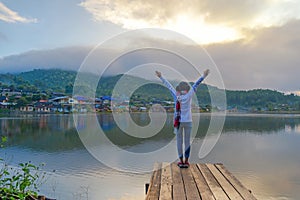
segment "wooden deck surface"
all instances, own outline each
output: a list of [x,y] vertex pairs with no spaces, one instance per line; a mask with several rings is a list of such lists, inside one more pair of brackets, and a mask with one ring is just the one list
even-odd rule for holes
[[189,168],[179,168],[176,163],[157,163],[155,166],[147,194],[146,200],[195,200],[199,199],[206,200],[229,200],[233,199],[242,200],[252,200],[256,199],[249,190],[244,187],[239,180],[234,177],[222,164],[191,164]]

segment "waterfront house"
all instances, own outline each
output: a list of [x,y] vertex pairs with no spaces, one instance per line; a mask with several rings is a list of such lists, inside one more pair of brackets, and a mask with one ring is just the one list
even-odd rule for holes
[[5,96],[0,96],[0,103],[6,103],[8,100],[9,99]]
[[15,103],[12,103],[8,102],[8,98],[5,96],[0,96],[0,108],[7,109],[11,108],[10,107],[15,105]]
[[61,97],[56,97],[52,99],[49,100],[50,104],[51,102],[53,106],[52,105],[51,111],[56,112],[61,112],[68,113],[72,111],[72,106],[73,108],[74,104],[78,104],[78,101],[68,96],[59,96]]
[[69,104],[70,102],[73,103],[73,101],[72,99],[69,103],[70,97],[66,96],[59,96],[61,97],[56,97],[52,99],[51,99],[48,101],[54,104],[52,105],[56,105]]
[[28,105],[20,107],[20,111],[25,112],[33,112],[34,110],[34,106],[32,104],[28,104]]
[[77,104],[88,104],[89,103],[89,99],[85,97],[81,96],[74,96],[73,99],[74,103]]
[[46,112],[46,113],[50,112],[51,104],[46,100],[41,100],[37,102],[34,104],[35,111],[38,112]]

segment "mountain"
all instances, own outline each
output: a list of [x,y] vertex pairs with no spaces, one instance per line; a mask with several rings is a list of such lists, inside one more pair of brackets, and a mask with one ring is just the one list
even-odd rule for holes
[[27,72],[23,72],[15,76],[20,79],[24,80],[31,84],[35,86],[40,90],[48,90],[55,91],[64,92],[66,86],[73,83],[75,79],[76,75],[76,71],[67,71],[55,69],[44,70],[40,69],[35,69],[35,70]]
[[[47,70],[41,69],[37,69],[29,72],[23,72],[19,74],[0,74],[0,88],[7,87],[14,89],[33,91],[43,91],[48,93],[55,92],[59,92],[68,94],[72,94],[73,90],[73,85],[76,78],[77,72],[54,69]],[[295,110],[300,110],[300,97],[292,94],[286,95],[283,93],[275,90],[263,89],[253,89],[255,90],[241,91],[226,90],[227,104],[229,108],[235,108],[261,110],[274,110],[278,109]],[[160,85],[152,83],[142,85],[147,82],[147,80],[127,75],[116,75],[118,76],[103,77],[99,80],[97,90],[97,96],[102,96],[111,95],[114,88],[117,82],[122,79],[122,92],[130,93],[130,86],[136,86],[143,85],[132,94],[131,98],[139,99],[146,102],[155,101],[156,99],[165,100],[173,100],[170,94],[166,88]],[[210,105],[210,94],[215,93],[222,92],[222,90],[213,86],[201,84],[197,90],[197,96],[201,105]],[[86,88],[82,91],[83,96],[89,89],[89,85],[90,85],[99,79],[93,74],[85,74],[86,78],[82,84],[82,88]]]

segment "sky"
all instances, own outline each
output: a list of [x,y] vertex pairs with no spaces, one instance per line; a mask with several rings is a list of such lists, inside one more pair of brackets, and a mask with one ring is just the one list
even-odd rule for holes
[[[97,45],[119,34],[129,31],[145,28],[155,28],[173,31],[193,40],[195,45],[188,45],[182,41],[178,40],[171,42],[165,38],[146,38],[138,40],[134,39],[125,44],[133,46],[138,42],[151,46],[159,44],[167,49],[182,49],[197,58],[197,52],[204,47],[216,64],[221,74],[226,88],[234,90],[246,90],[258,88],[265,88],[274,89],[285,92],[293,92],[300,95],[299,75],[300,71],[300,0],[199,0],[172,0],[168,1],[154,0],[28,0],[0,0],[0,73],[13,73],[31,70],[35,68],[57,68],[77,70],[89,52]],[[147,55],[136,56],[123,63],[126,68],[133,64],[130,60],[143,58]]]

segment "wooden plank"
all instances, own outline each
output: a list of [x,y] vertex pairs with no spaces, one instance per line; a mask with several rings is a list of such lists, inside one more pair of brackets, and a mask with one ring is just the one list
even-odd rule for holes
[[161,182],[160,196],[159,200],[171,200],[172,198],[172,182],[171,167],[169,163],[164,163],[166,162],[162,163],[162,167]]
[[225,192],[230,199],[233,200],[243,200],[243,198],[241,196],[230,183],[223,175],[215,166],[216,165],[210,164],[206,164],[206,165],[209,169],[219,184]]
[[232,185],[245,200],[256,200],[256,199],[253,194],[251,194],[249,190],[243,186],[239,180],[233,175],[221,164],[217,164],[215,165],[218,169],[223,175]]
[[221,187],[212,174],[208,168],[205,164],[197,164],[197,165],[204,177],[206,181],[216,200],[229,200],[228,196],[226,194]]
[[242,200],[256,200],[252,193],[244,187],[239,180],[234,177],[222,164],[191,164],[188,169],[180,169],[175,162],[170,165],[167,163],[156,163],[154,169],[146,198],[148,200],[188,200],[200,199],[203,200],[235,199]]
[[147,194],[146,199],[149,200],[159,200],[160,190],[161,172],[161,163],[155,163],[154,170],[151,180],[148,193]]
[[173,199],[176,200],[185,200],[186,198],[184,186],[180,169],[177,165],[176,163],[172,163],[171,166],[172,173],[173,187]]
[[191,172],[190,168],[184,168],[180,170],[183,178],[183,182],[185,187],[186,195],[186,199],[189,200],[201,199],[200,196],[199,192],[194,179]]
[[215,199],[212,192],[211,191],[201,172],[195,164],[192,164],[190,167],[191,172],[197,185],[202,200],[215,200]]

